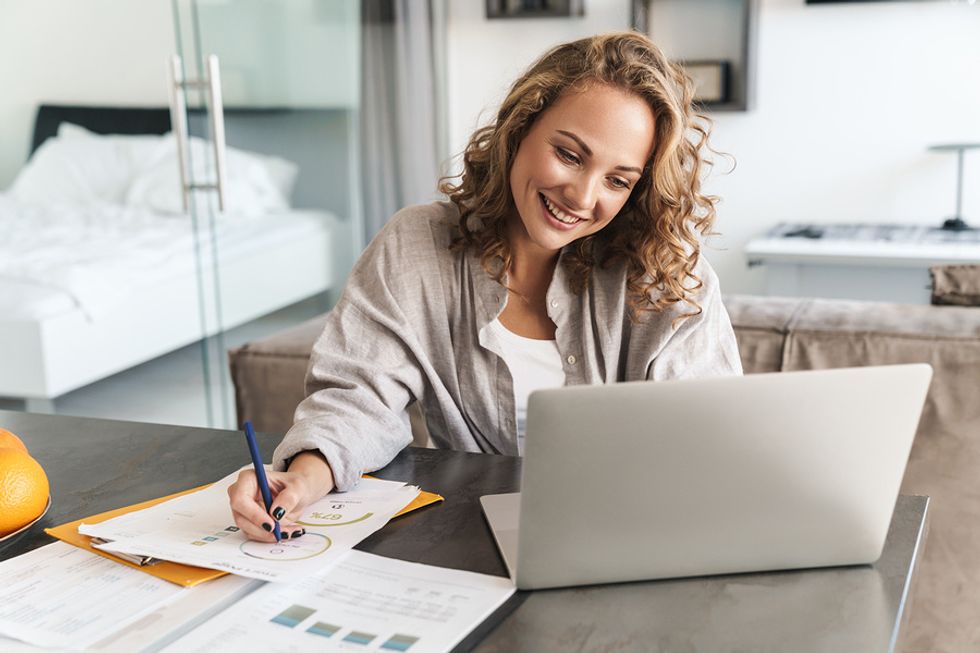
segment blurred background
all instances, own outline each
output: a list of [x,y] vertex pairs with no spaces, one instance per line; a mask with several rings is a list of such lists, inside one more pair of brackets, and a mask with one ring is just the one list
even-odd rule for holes
[[980,8],[970,1],[873,2],[780,0],[147,0],[0,0],[0,289],[0,408],[235,428],[235,396],[228,369],[228,350],[298,325],[330,308],[360,250],[399,207],[437,199],[437,178],[459,171],[459,155],[473,130],[490,119],[511,82],[543,51],[558,43],[610,30],[645,31],[696,79],[703,108],[713,121],[712,145],[738,163],[719,157],[705,190],[720,197],[717,231],[705,248],[727,294],[845,298],[918,304],[930,302],[930,266],[980,262],[980,123]]

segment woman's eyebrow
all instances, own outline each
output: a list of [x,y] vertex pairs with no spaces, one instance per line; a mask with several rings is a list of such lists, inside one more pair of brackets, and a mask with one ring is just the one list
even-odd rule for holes
[[[580,137],[570,131],[562,130],[556,130],[557,132],[566,136],[572,139],[582,148],[586,155],[591,156],[594,154],[588,146]],[[615,169],[618,170],[633,172],[642,175],[642,170],[636,167],[622,166],[616,166]]]
[[557,132],[566,136],[574,140],[583,150],[588,156],[592,156],[593,154],[592,150],[588,146],[580,137],[573,133],[565,130],[557,130]]

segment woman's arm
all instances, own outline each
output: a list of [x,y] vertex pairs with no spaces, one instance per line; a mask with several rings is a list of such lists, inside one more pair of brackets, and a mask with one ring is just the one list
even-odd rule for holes
[[[269,481],[273,496],[273,517],[283,520],[282,528],[291,533],[304,508],[334,489],[345,491],[356,485],[363,473],[383,467],[413,440],[406,407],[424,393],[429,353],[417,335],[431,319],[420,271],[431,266],[432,244],[419,241],[429,228],[421,230],[417,215],[396,215],[363,253],[351,274],[342,297],[328,315],[324,329],[313,348],[306,379],[307,396],[297,408],[294,423],[275,452]],[[237,524],[252,539],[272,540],[265,526],[272,526],[260,499],[253,472],[243,472],[228,493]],[[427,266],[415,259],[428,256]]]

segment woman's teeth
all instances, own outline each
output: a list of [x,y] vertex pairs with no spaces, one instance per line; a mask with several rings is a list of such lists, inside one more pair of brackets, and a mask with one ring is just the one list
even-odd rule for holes
[[541,196],[549,211],[557,220],[567,224],[574,224],[582,220],[581,219],[570,216],[563,212],[550,202],[548,198],[542,195]]

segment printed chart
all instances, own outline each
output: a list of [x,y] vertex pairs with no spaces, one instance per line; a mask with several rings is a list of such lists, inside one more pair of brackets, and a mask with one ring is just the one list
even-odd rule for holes
[[271,544],[249,540],[242,543],[239,548],[245,555],[264,560],[300,560],[312,558],[326,552],[330,547],[332,543],[329,537],[316,533],[307,533],[302,537]]
[[400,561],[351,550],[328,571],[292,584],[268,584],[174,643],[164,651],[171,653],[261,650],[267,653],[292,653],[304,651],[365,651],[423,653],[448,651],[506,600],[515,590],[509,579]]
[[[311,635],[326,638],[332,638],[342,631],[346,631],[346,635],[342,635],[335,640],[366,647],[379,641],[379,649],[385,651],[407,651],[419,640],[418,636],[396,633],[381,642],[377,634],[351,629],[347,629],[342,625],[333,624],[314,620],[302,630]],[[271,622],[290,628],[295,628],[317,612],[316,609],[297,604],[293,604],[270,619]]]

